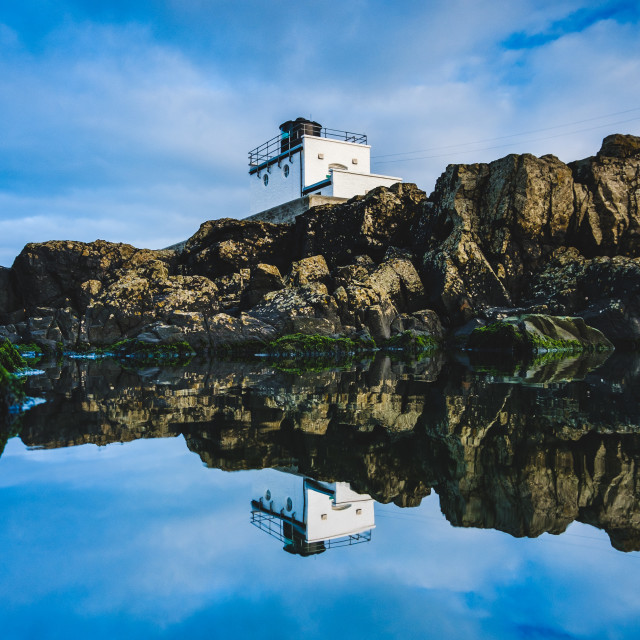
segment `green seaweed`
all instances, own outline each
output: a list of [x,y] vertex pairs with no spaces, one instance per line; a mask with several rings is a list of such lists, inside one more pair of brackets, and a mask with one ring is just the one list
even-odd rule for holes
[[10,341],[5,339],[0,345],[0,364],[7,372],[12,373],[27,367],[27,363],[18,350]]
[[433,351],[441,347],[439,340],[433,336],[422,334],[418,334],[411,331],[405,331],[391,337],[382,344],[382,349],[387,350],[400,350],[415,354],[422,354],[428,351]]
[[129,358],[138,362],[153,363],[167,363],[175,362],[183,364],[196,354],[190,344],[184,341],[170,344],[152,344],[135,339],[126,339],[113,344],[107,347],[96,349],[96,353],[101,354],[113,355],[119,358]]
[[374,341],[369,337],[362,338],[336,337],[321,335],[309,335],[298,333],[283,336],[267,344],[265,350],[269,355],[298,356],[340,356],[374,350],[376,346]]
[[22,388],[23,381],[17,380],[13,374],[18,371],[27,367],[27,364],[13,344],[6,339],[0,345],[0,419],[4,420],[8,412],[10,407],[20,401],[24,396],[24,392]]

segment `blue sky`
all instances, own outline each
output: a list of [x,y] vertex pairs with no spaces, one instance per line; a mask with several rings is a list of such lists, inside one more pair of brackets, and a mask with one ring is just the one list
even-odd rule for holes
[[567,161],[596,153],[603,136],[613,132],[640,134],[640,11],[636,2],[532,1],[490,2],[463,0],[399,3],[357,0],[344,3],[171,0],[142,2],[63,0],[25,0],[0,7],[0,265],[9,266],[25,242],[64,239],[122,241],[157,249],[190,236],[205,219],[245,216],[248,208],[247,150],[273,136],[280,121],[308,115],[330,127],[368,133],[376,172],[401,176],[430,192],[447,163],[488,161],[512,152],[552,153]]

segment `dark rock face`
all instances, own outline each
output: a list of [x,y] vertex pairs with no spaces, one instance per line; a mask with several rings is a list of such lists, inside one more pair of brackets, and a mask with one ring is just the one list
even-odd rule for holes
[[11,270],[4,267],[0,267],[0,320],[20,307],[19,299],[15,291],[13,279]]
[[[552,156],[511,155],[489,164],[451,165],[439,179],[416,229],[413,251],[422,256],[422,275],[430,295],[430,303],[453,324],[461,324],[493,307],[510,307],[531,304],[531,285],[557,251],[572,247],[578,256],[617,256],[638,257],[640,253],[640,215],[638,207],[640,187],[640,140],[631,136],[609,136],[598,156],[567,165]],[[555,312],[574,315],[578,308],[568,305]],[[558,282],[556,289],[562,289],[563,282]]]
[[555,314],[573,314],[581,316],[588,324],[600,330],[614,343],[631,342],[640,343],[640,259],[620,256],[610,257],[585,258],[574,248],[557,250],[546,266],[532,281],[527,291],[530,302]]
[[293,256],[293,231],[291,225],[266,223],[255,221],[240,221],[226,218],[206,222],[202,224],[198,232],[188,240],[180,256],[180,262],[185,273],[204,276],[214,279],[220,276],[229,275],[262,263],[274,265],[281,271],[286,270]]
[[10,270],[0,269],[0,335],[13,341],[34,340],[47,347],[59,341],[68,347],[89,343],[104,344],[141,335],[151,341],[189,340],[194,347],[208,348],[228,336],[227,327],[242,326],[241,335],[280,335],[287,331],[334,333],[368,332],[379,342],[408,327],[417,332],[415,314],[437,312],[442,325],[450,330],[473,321],[483,322],[523,313],[580,316],[615,341],[640,341],[640,211],[640,137],[616,135],[606,138],[598,155],[566,165],[553,156],[511,155],[491,163],[448,166],[429,198],[413,184],[398,184],[388,189],[382,187],[338,205],[316,207],[299,217],[294,225],[223,219],[204,223],[179,251],[150,251],[113,243],[50,242],[26,245]]
[[356,197],[340,205],[316,207],[296,219],[295,231],[297,250],[301,258],[321,254],[330,268],[351,263],[353,256],[367,255],[377,262],[382,261],[386,250],[392,246],[406,247],[410,245],[412,225],[420,213],[426,194],[414,185],[398,183],[389,188],[378,187],[363,197]]
[[133,269],[153,260],[168,260],[172,252],[157,252],[135,248],[131,245],[111,243],[99,240],[92,243],[54,241],[37,244],[28,244],[18,256],[12,267],[18,289],[28,310],[37,307],[53,307],[58,308],[69,306],[82,312],[87,304],[87,289],[92,285],[85,283],[100,282],[102,286],[118,278],[119,271]]

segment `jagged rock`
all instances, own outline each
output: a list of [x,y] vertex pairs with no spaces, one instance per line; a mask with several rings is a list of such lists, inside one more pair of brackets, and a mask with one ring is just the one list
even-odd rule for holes
[[412,262],[407,257],[392,257],[381,264],[365,279],[365,283],[370,285],[379,295],[386,296],[391,300],[398,311],[403,312],[409,312],[417,310],[423,307],[426,301],[425,291],[421,280]]
[[444,338],[445,332],[438,316],[435,311],[426,309],[414,312],[410,314],[401,314],[392,322],[391,329],[392,333],[400,333],[406,331],[410,331],[419,335],[428,335],[440,340]]
[[282,272],[287,270],[293,254],[293,226],[284,224],[274,224],[255,221],[225,219],[204,222],[197,233],[188,240],[179,257],[180,264],[185,273],[205,276],[214,279],[220,276],[236,273],[241,269],[250,268],[260,263],[274,265]]
[[640,214],[639,210],[640,176],[640,138],[615,134],[604,139],[601,149],[597,156],[570,163],[575,183],[576,219],[574,223],[576,236],[575,246],[584,254],[590,257],[598,255],[622,255],[636,257],[640,255]]
[[246,309],[253,307],[261,301],[267,293],[278,290],[283,289],[285,285],[277,267],[270,265],[260,263],[251,269],[248,285],[243,293],[241,301],[242,307]]
[[168,324],[174,312],[199,312],[205,315],[214,315],[218,310],[217,298],[218,292],[216,285],[207,278],[200,276],[170,276],[164,264],[158,261],[153,261],[142,267],[132,271],[125,272],[122,277],[100,292],[97,297],[87,308],[81,333],[81,341],[100,345],[109,344],[120,339],[134,337],[145,331],[147,326],[157,322]]
[[427,195],[413,184],[399,183],[389,188],[379,187],[362,196],[355,197],[345,203],[316,207],[297,217],[295,226],[296,244],[299,254],[303,257],[322,255],[331,269],[352,262],[355,255],[366,254],[379,263],[389,246],[411,246],[411,227],[421,210],[421,206]]
[[333,329],[330,333],[337,333],[341,327],[340,318],[338,314],[338,306],[334,298],[328,294],[327,286],[320,283],[314,283],[294,288],[288,288],[266,294],[262,301],[249,312],[250,316],[276,328],[279,334],[293,332],[294,320],[298,318],[313,318],[324,319],[331,323]]
[[457,324],[468,321],[479,309],[496,306],[510,306],[523,287],[523,275],[541,267],[550,251],[565,241],[573,209],[573,182],[570,169],[554,157],[537,158],[527,154],[520,156],[511,155],[489,164],[451,165],[440,178],[417,228],[414,246],[418,253],[422,247],[424,278],[431,286],[433,302]]
[[613,134],[604,138],[601,148],[598,154],[598,159],[607,158],[620,158],[622,159],[640,155],[640,138],[632,135]]
[[218,292],[217,301],[220,309],[230,313],[237,312],[241,307],[243,298],[249,287],[251,269],[241,269],[239,272],[218,277],[213,282],[217,288]]
[[378,266],[367,256],[358,256],[354,263],[336,268],[333,273],[337,287],[333,294],[337,304],[343,325],[350,325],[367,329],[376,342],[382,342],[390,337],[392,324],[398,317],[400,312],[410,312],[424,307],[425,291],[419,276],[408,255],[396,250],[388,254],[388,258]]
[[430,293],[431,304],[454,324],[462,324],[489,307],[510,307],[518,304],[526,293],[532,276],[545,268],[550,257],[560,248],[572,246],[585,255],[618,255],[637,256],[640,252],[640,224],[637,193],[640,186],[640,156],[635,152],[640,140],[631,136],[607,139],[597,157],[566,165],[553,156],[511,155],[489,164],[451,165],[439,179],[415,230],[414,251],[422,256],[423,279]]
[[531,305],[545,305],[553,314],[579,315],[590,325],[600,330],[613,342],[640,342],[640,259],[621,256],[586,258],[575,249],[559,249],[553,255],[544,269],[532,280],[528,293]]
[[295,287],[317,282],[328,286],[331,282],[331,276],[325,258],[321,255],[306,258],[292,263],[291,269],[286,280],[288,285]]
[[135,248],[131,245],[111,243],[99,240],[92,243],[65,241],[53,241],[37,244],[27,244],[14,262],[12,270],[25,306],[28,310],[37,307],[51,307],[58,308],[70,306],[82,314],[88,302],[87,289],[82,286],[88,280],[95,280],[107,285],[118,277],[118,270],[135,269],[150,261],[163,261],[168,262],[172,253]]

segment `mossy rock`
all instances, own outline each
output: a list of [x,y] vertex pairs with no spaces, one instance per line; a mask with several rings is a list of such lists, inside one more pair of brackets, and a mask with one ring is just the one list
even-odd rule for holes
[[398,350],[414,354],[430,351],[434,351],[440,347],[440,342],[436,337],[426,334],[407,330],[390,337],[381,347],[386,350]]
[[272,355],[329,356],[337,356],[369,351],[376,348],[375,342],[370,337],[366,338],[333,337],[322,335],[308,335],[297,333],[283,336],[271,342],[266,345],[266,352]]
[[598,330],[585,324],[584,319],[560,316],[550,316],[539,314],[529,314],[495,322],[484,327],[478,327],[469,336],[466,345],[468,349],[508,352],[518,356],[552,353],[571,354],[611,350],[614,345]]
[[170,344],[155,344],[133,339],[127,339],[119,342],[98,351],[105,353],[109,353],[122,358],[130,358],[138,361],[151,362],[165,362],[178,361],[182,363],[196,354],[190,344],[184,341]]
[[13,344],[9,340],[4,340],[0,345],[0,366],[4,368],[7,372],[11,373],[27,367],[27,363]]
[[24,396],[22,389],[22,382],[16,379],[12,374],[27,367],[27,364],[13,344],[6,340],[0,343],[0,422],[4,421],[8,413],[11,406],[19,402]]

